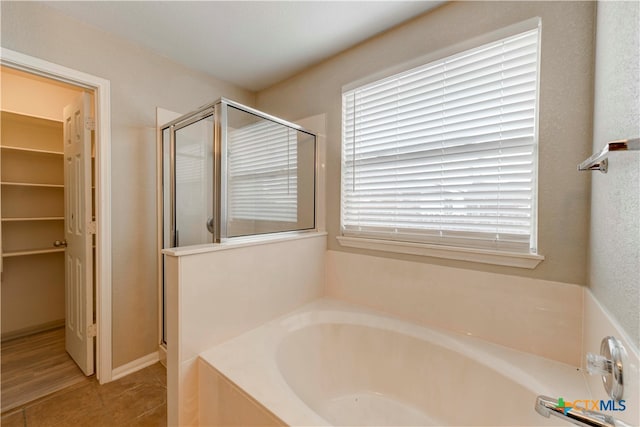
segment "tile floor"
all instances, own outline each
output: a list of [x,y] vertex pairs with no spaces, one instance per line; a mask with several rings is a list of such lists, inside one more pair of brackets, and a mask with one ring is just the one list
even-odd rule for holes
[[39,426],[62,427],[74,427],[89,426],[93,427],[130,426],[166,426],[166,370],[159,362],[151,366],[113,382],[101,385],[94,378],[90,381],[70,387],[10,411],[2,415],[1,422],[2,427],[35,427]]

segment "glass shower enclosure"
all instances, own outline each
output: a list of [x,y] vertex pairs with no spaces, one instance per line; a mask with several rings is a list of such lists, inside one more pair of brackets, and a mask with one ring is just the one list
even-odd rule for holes
[[315,229],[315,188],[316,136],[299,126],[223,98],[216,102],[168,123],[162,128],[163,174],[163,200],[164,248],[179,247],[210,243],[219,243],[231,238],[269,233]]
[[[315,200],[317,147],[315,135],[297,125],[221,97],[221,99],[162,126],[162,198],[163,248],[222,243],[229,240],[262,234],[316,230]],[[166,343],[166,331],[162,341]]]

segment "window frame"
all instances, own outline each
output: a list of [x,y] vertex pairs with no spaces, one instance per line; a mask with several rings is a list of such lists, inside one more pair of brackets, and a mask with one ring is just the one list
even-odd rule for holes
[[[466,41],[415,59],[411,61],[369,76],[344,86],[341,91],[344,94],[353,90],[427,64],[453,56],[466,51],[532,30],[538,29],[538,43],[537,60],[538,74],[536,91],[534,126],[534,150],[533,155],[536,160],[533,172],[532,207],[530,232],[534,243],[535,252],[519,252],[500,249],[499,250],[407,241],[403,240],[389,240],[368,236],[359,236],[349,232],[345,234],[343,222],[343,194],[341,194],[341,204],[340,232],[337,239],[341,246],[390,252],[476,262],[532,269],[536,267],[545,257],[540,255],[537,243],[538,197],[538,154],[541,46],[541,19],[536,17]],[[343,192],[344,172],[344,153],[341,148],[341,163],[342,167],[341,182],[341,193]],[[344,147],[344,121],[342,143]]]

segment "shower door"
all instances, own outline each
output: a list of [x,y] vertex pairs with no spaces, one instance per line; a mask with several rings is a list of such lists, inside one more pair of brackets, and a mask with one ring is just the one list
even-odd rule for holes
[[[189,120],[163,128],[162,133],[162,175],[163,199],[162,203],[163,219],[163,248],[194,245],[214,242],[213,226],[214,182],[214,109]],[[165,298],[166,292],[163,266],[162,283],[163,326],[162,335],[162,343],[166,344],[167,320],[165,315],[167,302]]]
[[214,242],[213,229],[214,166],[213,157],[214,119],[212,114],[205,117],[199,117],[192,121],[167,128],[163,131],[163,155],[165,159],[163,163],[164,203],[164,217],[170,220],[164,222],[164,248],[210,243]]

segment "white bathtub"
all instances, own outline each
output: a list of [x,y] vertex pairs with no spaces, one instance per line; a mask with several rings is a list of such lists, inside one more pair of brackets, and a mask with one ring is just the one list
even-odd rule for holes
[[[216,415],[207,412],[222,410],[221,389],[203,391],[203,375],[218,374],[254,406],[259,406],[269,420],[255,422],[263,424],[361,426],[447,425],[484,426],[520,426],[569,425],[557,419],[547,419],[534,412],[535,397],[540,394],[574,400],[590,398],[582,372],[571,366],[482,341],[473,337],[431,329],[338,301],[321,299],[200,354],[201,362],[207,369],[201,369],[200,419],[203,424],[215,424]],[[231,424],[236,414],[223,416],[224,424]],[[236,419],[239,425],[255,421]],[[244,408],[235,412],[251,412]],[[227,411],[235,411],[227,404]]]

